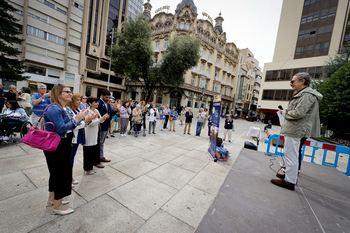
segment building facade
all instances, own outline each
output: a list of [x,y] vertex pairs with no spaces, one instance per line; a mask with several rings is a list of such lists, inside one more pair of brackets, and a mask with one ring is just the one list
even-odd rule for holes
[[[8,0],[18,11],[12,14],[19,20],[15,27],[22,32],[23,44],[17,48],[23,53],[17,58],[25,61],[27,69],[24,75],[31,77],[27,80],[15,83],[11,83],[6,80],[1,80],[6,90],[9,85],[13,84],[20,88],[28,85],[34,92],[38,83],[45,83],[50,90],[55,84],[62,83],[72,88],[73,91],[86,95],[99,96],[100,92],[108,87],[112,94],[117,98],[124,98],[125,86],[124,78],[115,76],[114,72],[110,71],[110,59],[108,55],[108,47],[112,42],[112,30],[121,30],[122,23],[129,14],[134,15],[142,12],[143,0],[56,0]],[[108,75],[110,80],[108,86]]]
[[[194,112],[198,112],[200,107],[211,109],[214,96],[222,94],[222,110],[226,113],[231,113],[236,80],[235,81],[237,61],[239,51],[234,43],[227,43],[226,34],[223,30],[222,26],[224,19],[220,14],[215,20],[215,26],[209,19],[198,19],[197,9],[192,0],[184,0],[176,7],[175,14],[162,12],[158,13],[152,18],[150,12],[152,8],[150,2],[145,3],[145,10],[144,15],[149,17],[154,39],[154,63],[160,63],[162,59],[162,54],[167,48],[170,39],[175,35],[195,35],[201,39],[201,56],[196,66],[189,70],[184,75],[185,83],[177,88],[169,88],[165,93],[155,90],[152,97],[149,101],[153,101],[158,105],[164,105],[177,106],[192,107]],[[145,100],[145,93],[140,86],[133,86],[126,84],[129,88],[126,96],[138,100]]]
[[240,49],[239,57],[238,70],[236,82],[236,88],[234,96],[234,100],[235,112],[238,116],[242,116],[250,115],[254,116],[256,113],[258,102],[258,98],[260,90],[261,83],[262,77],[261,79],[262,74],[261,69],[258,61],[254,56],[251,50],[247,48],[243,49]]
[[286,108],[289,100],[294,91],[290,87],[290,81],[295,73],[302,72],[308,72],[315,80],[323,78],[323,67],[328,59],[339,51],[343,45],[347,45],[350,40],[349,1],[345,0],[296,0],[283,2],[273,61],[265,64],[263,78],[262,91],[260,92],[258,108],[260,112],[266,115],[265,119],[273,119],[273,124],[278,124],[276,112],[279,104]]
[[112,34],[114,30],[121,30],[123,21],[127,19],[129,12],[133,17],[138,13],[142,13],[142,8],[143,0],[85,0],[86,10],[84,13],[84,21],[87,22],[83,27],[83,32],[82,45],[80,69],[82,76],[80,93],[89,96],[99,96],[103,89],[108,88],[112,95],[116,98],[121,99],[125,98],[125,78],[116,76],[113,71],[113,67],[110,63],[109,50],[109,46],[116,41],[112,41]]
[[22,32],[23,43],[16,47],[22,52],[18,59],[24,60],[27,68],[24,76],[30,76],[28,80],[15,83],[11,83],[6,80],[1,80],[5,85],[5,89],[11,84],[16,85],[18,89],[24,86],[29,86],[34,92],[38,83],[45,83],[50,89],[54,84],[63,83],[76,91],[79,91],[80,79],[80,74],[79,69],[84,6],[84,1],[80,0],[75,1],[65,0],[58,1],[48,0],[8,0],[9,4],[13,5],[17,10],[13,15],[18,21],[14,26]]

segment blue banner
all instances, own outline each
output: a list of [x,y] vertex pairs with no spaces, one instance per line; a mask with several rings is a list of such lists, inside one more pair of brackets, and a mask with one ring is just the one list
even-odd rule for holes
[[221,110],[221,96],[215,96],[214,98],[215,102],[213,102],[212,115],[212,119],[210,127],[210,133],[208,151],[209,153],[213,159],[214,160],[216,159],[215,154],[216,154],[217,136],[218,138]]

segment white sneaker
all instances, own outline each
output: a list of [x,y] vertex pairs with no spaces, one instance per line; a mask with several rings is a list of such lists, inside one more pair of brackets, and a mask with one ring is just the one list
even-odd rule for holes
[[4,136],[3,135],[2,140],[5,141],[9,140],[9,137],[8,136]]

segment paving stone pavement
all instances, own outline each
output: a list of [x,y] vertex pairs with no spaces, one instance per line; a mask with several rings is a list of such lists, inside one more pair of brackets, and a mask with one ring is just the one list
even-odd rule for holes
[[[258,127],[263,131],[264,124],[259,122],[249,122],[239,119],[234,122],[236,131],[232,133],[232,142],[225,141],[224,145],[231,153],[228,162],[213,162],[206,153],[208,145],[207,127],[203,130],[200,138],[195,136],[196,121],[191,126],[191,135],[183,134],[183,127],[176,123],[176,132],[166,130],[162,131],[156,130],[156,134],[148,134],[144,137],[133,138],[133,136],[121,137],[116,133],[116,137],[106,139],[105,146],[105,156],[113,161],[106,163],[103,169],[95,168],[97,173],[91,176],[85,175],[82,166],[82,146],[78,149],[73,170],[74,178],[80,182],[73,189],[72,195],[67,198],[70,202],[68,207],[75,209],[74,213],[67,216],[50,215],[50,208],[45,207],[48,196],[48,179],[49,175],[43,152],[21,143],[0,146],[0,232],[133,232],[178,232],[185,233],[194,231],[211,205],[219,190],[221,185],[243,147],[245,141],[253,141],[246,136],[250,126]],[[259,147],[259,151],[266,151],[266,145],[262,142]],[[221,119],[220,136],[223,136],[223,121]],[[280,127],[273,126],[275,134],[280,131]],[[262,141],[268,137],[262,132]]]

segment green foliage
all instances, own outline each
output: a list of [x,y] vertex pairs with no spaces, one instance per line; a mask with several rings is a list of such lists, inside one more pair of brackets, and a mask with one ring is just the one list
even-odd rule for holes
[[350,46],[345,46],[332,58],[331,58],[327,61],[326,62],[324,68],[324,77],[325,79],[329,78],[333,74],[340,68],[349,62],[350,54]]
[[319,91],[323,95],[323,99],[320,102],[320,115],[323,123],[328,125],[328,129],[333,130],[335,136],[344,138],[346,136],[346,132],[350,132],[350,71],[350,63],[348,63],[339,69],[324,82],[320,87]]
[[170,42],[170,44],[163,56],[162,63],[160,67],[160,73],[163,77],[162,82],[170,86],[176,87],[184,83],[183,75],[185,71],[197,65],[198,61],[200,57],[199,50],[200,52],[200,45],[201,41],[197,38],[193,36],[175,36]]
[[13,81],[20,81],[29,78],[21,76],[25,69],[24,62],[17,59],[17,56],[22,53],[18,49],[13,47],[16,44],[21,44],[22,40],[18,36],[22,34],[12,25],[18,21],[18,20],[13,17],[10,12],[16,11],[16,9],[5,1],[0,1],[0,78],[1,78]]
[[114,66],[114,71],[117,75],[126,76],[126,81],[130,83],[137,83],[141,84],[146,93],[146,99],[149,99],[156,87],[164,88],[164,86],[177,87],[184,82],[183,77],[184,72],[197,64],[199,57],[200,41],[193,37],[187,36],[175,37],[170,41],[169,46],[163,56],[162,62],[153,67],[153,58],[155,55],[153,51],[152,41],[152,31],[147,19],[141,13],[136,19],[128,18],[128,21],[123,23],[122,32],[115,32],[116,43],[112,48],[111,56]]

